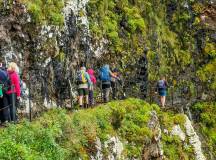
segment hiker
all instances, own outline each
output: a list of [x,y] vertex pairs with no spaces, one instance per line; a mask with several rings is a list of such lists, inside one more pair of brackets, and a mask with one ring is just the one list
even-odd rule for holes
[[89,104],[90,106],[94,105],[94,85],[95,87],[97,80],[96,82],[96,78],[94,74],[94,70],[92,69],[88,69],[87,73],[89,74],[91,82],[92,82],[92,87],[90,91],[89,89]]
[[160,96],[160,100],[162,108],[166,107],[165,106],[165,103],[167,91],[167,87],[168,87],[167,81],[166,81],[164,76],[161,76],[160,80],[157,82],[157,88],[156,86],[157,89],[156,94],[158,92]]
[[111,77],[111,81],[112,95],[112,99],[116,100],[117,98],[117,92],[118,86],[117,88],[118,83],[120,80],[119,76],[119,72],[117,68],[114,68],[112,71],[112,72],[115,76],[116,77]]
[[113,74],[110,70],[109,65],[104,65],[101,69],[100,67],[100,71],[99,78],[101,82],[101,86],[102,84],[101,89],[102,87],[103,100],[105,103],[109,101],[109,96],[111,84],[111,77],[117,78],[116,75]]
[[0,62],[0,119],[2,124],[6,123],[10,121],[9,112],[9,107],[8,109],[4,102],[6,101],[3,99],[7,98],[5,96],[5,92],[6,92],[8,88],[8,84],[9,78],[7,72],[3,66],[2,62],[1,64]]
[[[17,120],[17,116],[16,113],[18,102],[20,98],[21,91],[20,90],[20,83],[19,76],[17,72],[18,71],[18,67],[16,63],[12,62],[8,65],[7,73],[9,77],[10,81],[10,85],[8,89],[8,90],[5,95],[4,104],[7,106],[9,106],[9,112],[10,120],[14,122],[18,121]],[[13,103],[14,105],[15,108],[13,108]]]
[[[86,71],[86,69],[83,65],[78,72],[77,77],[78,91],[79,99],[78,97],[79,101],[79,104],[80,108],[88,108],[89,101],[88,98],[88,90],[92,90],[92,82],[91,82],[89,74]],[[85,102],[83,98],[85,97]]]

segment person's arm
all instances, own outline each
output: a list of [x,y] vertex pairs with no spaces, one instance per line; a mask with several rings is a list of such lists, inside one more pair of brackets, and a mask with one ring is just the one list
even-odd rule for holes
[[109,70],[110,75],[115,78],[117,78],[117,76],[110,71]]
[[165,85],[167,89],[169,86],[166,80],[165,79]]
[[21,94],[20,83],[19,78],[17,74],[14,75],[14,80],[13,81],[15,82],[13,82],[16,92],[17,98],[19,98]]
[[96,77],[94,76],[92,76],[92,83],[95,84],[97,83]]
[[89,86],[93,85],[92,84],[90,77],[88,73],[84,74],[86,75],[86,78]]

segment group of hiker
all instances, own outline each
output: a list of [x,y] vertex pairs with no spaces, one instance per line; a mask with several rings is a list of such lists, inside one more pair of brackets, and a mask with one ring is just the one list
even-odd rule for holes
[[117,83],[121,81],[120,78],[120,74],[118,69],[116,68],[115,68],[111,70],[109,65],[107,64],[103,66],[99,69],[99,71],[98,76],[95,76],[95,74],[94,70],[90,68],[87,71],[84,65],[81,65],[80,69],[77,74],[78,95],[78,100],[80,108],[87,108],[90,106],[94,105],[94,90],[96,86],[97,80],[98,79],[101,83],[100,82],[101,86],[100,87],[102,91],[103,102],[105,103],[109,101],[110,93],[111,89],[112,91],[112,98],[115,99],[117,98]]
[[4,65],[3,67],[3,63],[0,63],[0,119],[2,124],[4,124],[8,122],[15,122],[17,121],[16,110],[17,102],[19,101],[21,92],[20,85],[20,81],[18,71],[18,67],[16,63],[12,62],[7,66],[7,69]]
[[[112,94],[112,98],[113,100],[117,99],[118,85],[123,83],[120,77],[120,73],[118,69],[113,67],[111,68],[108,64],[104,64],[99,70],[96,77],[95,71],[91,67],[87,70],[85,66],[81,65],[77,73],[76,77],[78,96],[78,103],[80,108],[87,108],[94,105],[95,103],[94,97],[97,84],[100,84],[101,93],[102,97],[104,103],[109,102],[110,98],[110,91]],[[21,80],[20,82],[18,67],[16,63],[12,62],[6,68],[0,61],[0,120],[2,124],[9,122],[16,122],[17,120],[16,111],[17,113],[17,106],[20,99],[21,91]],[[157,82],[156,93],[160,94],[160,98],[161,106],[164,107],[165,103],[166,91],[168,86],[165,77],[161,77],[161,79]],[[99,79],[100,83],[96,83]]]
[[[77,74],[78,95],[78,100],[80,108],[88,108],[88,107],[93,105],[94,103],[94,89],[96,86],[97,79],[95,75],[95,73],[93,69],[89,69],[86,71],[85,65],[81,65],[80,69]],[[110,65],[106,64],[99,69],[99,72],[97,77],[100,82],[103,101],[105,103],[109,101],[110,93],[111,90],[112,92],[112,99],[116,100],[117,96],[117,86],[118,82],[121,84],[120,74],[118,68],[110,69]],[[165,76],[161,76],[160,80],[157,83],[155,93],[159,94],[161,107],[164,108],[165,106],[165,102],[167,93],[167,89],[168,85],[166,79],[165,81]]]

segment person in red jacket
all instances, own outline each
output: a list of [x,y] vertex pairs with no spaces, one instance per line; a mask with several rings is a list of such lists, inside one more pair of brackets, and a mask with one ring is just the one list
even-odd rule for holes
[[[8,66],[7,72],[10,80],[10,87],[6,93],[6,101],[8,102],[6,102],[9,107],[10,115],[9,113],[10,119],[10,120],[15,122],[17,119],[16,112],[17,102],[20,98],[21,91],[20,88],[20,83],[19,76],[17,72],[18,68],[17,64],[13,62],[11,62]],[[13,101],[15,105],[15,108],[13,108]]]
[[93,87],[89,88],[89,104],[90,106],[94,105],[94,95],[93,97],[94,91],[93,93],[94,87],[93,86],[95,86],[96,82],[96,78],[94,74],[94,70],[92,69],[88,69],[87,73],[89,74],[91,81],[93,85],[91,86]]

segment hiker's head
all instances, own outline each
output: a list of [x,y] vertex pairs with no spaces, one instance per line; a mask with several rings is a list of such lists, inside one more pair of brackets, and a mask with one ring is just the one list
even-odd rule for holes
[[108,64],[106,64],[105,63],[104,68],[109,69],[110,68]]
[[85,71],[86,71],[86,67],[83,66],[79,69]]
[[165,80],[165,76],[161,75],[163,76],[160,76],[161,81],[162,80]]
[[11,62],[10,64],[9,62],[8,69],[6,70],[11,71],[19,72],[17,71],[19,70],[17,64],[15,62]]
[[116,67],[115,69],[114,67],[113,72],[118,73],[119,71]]

